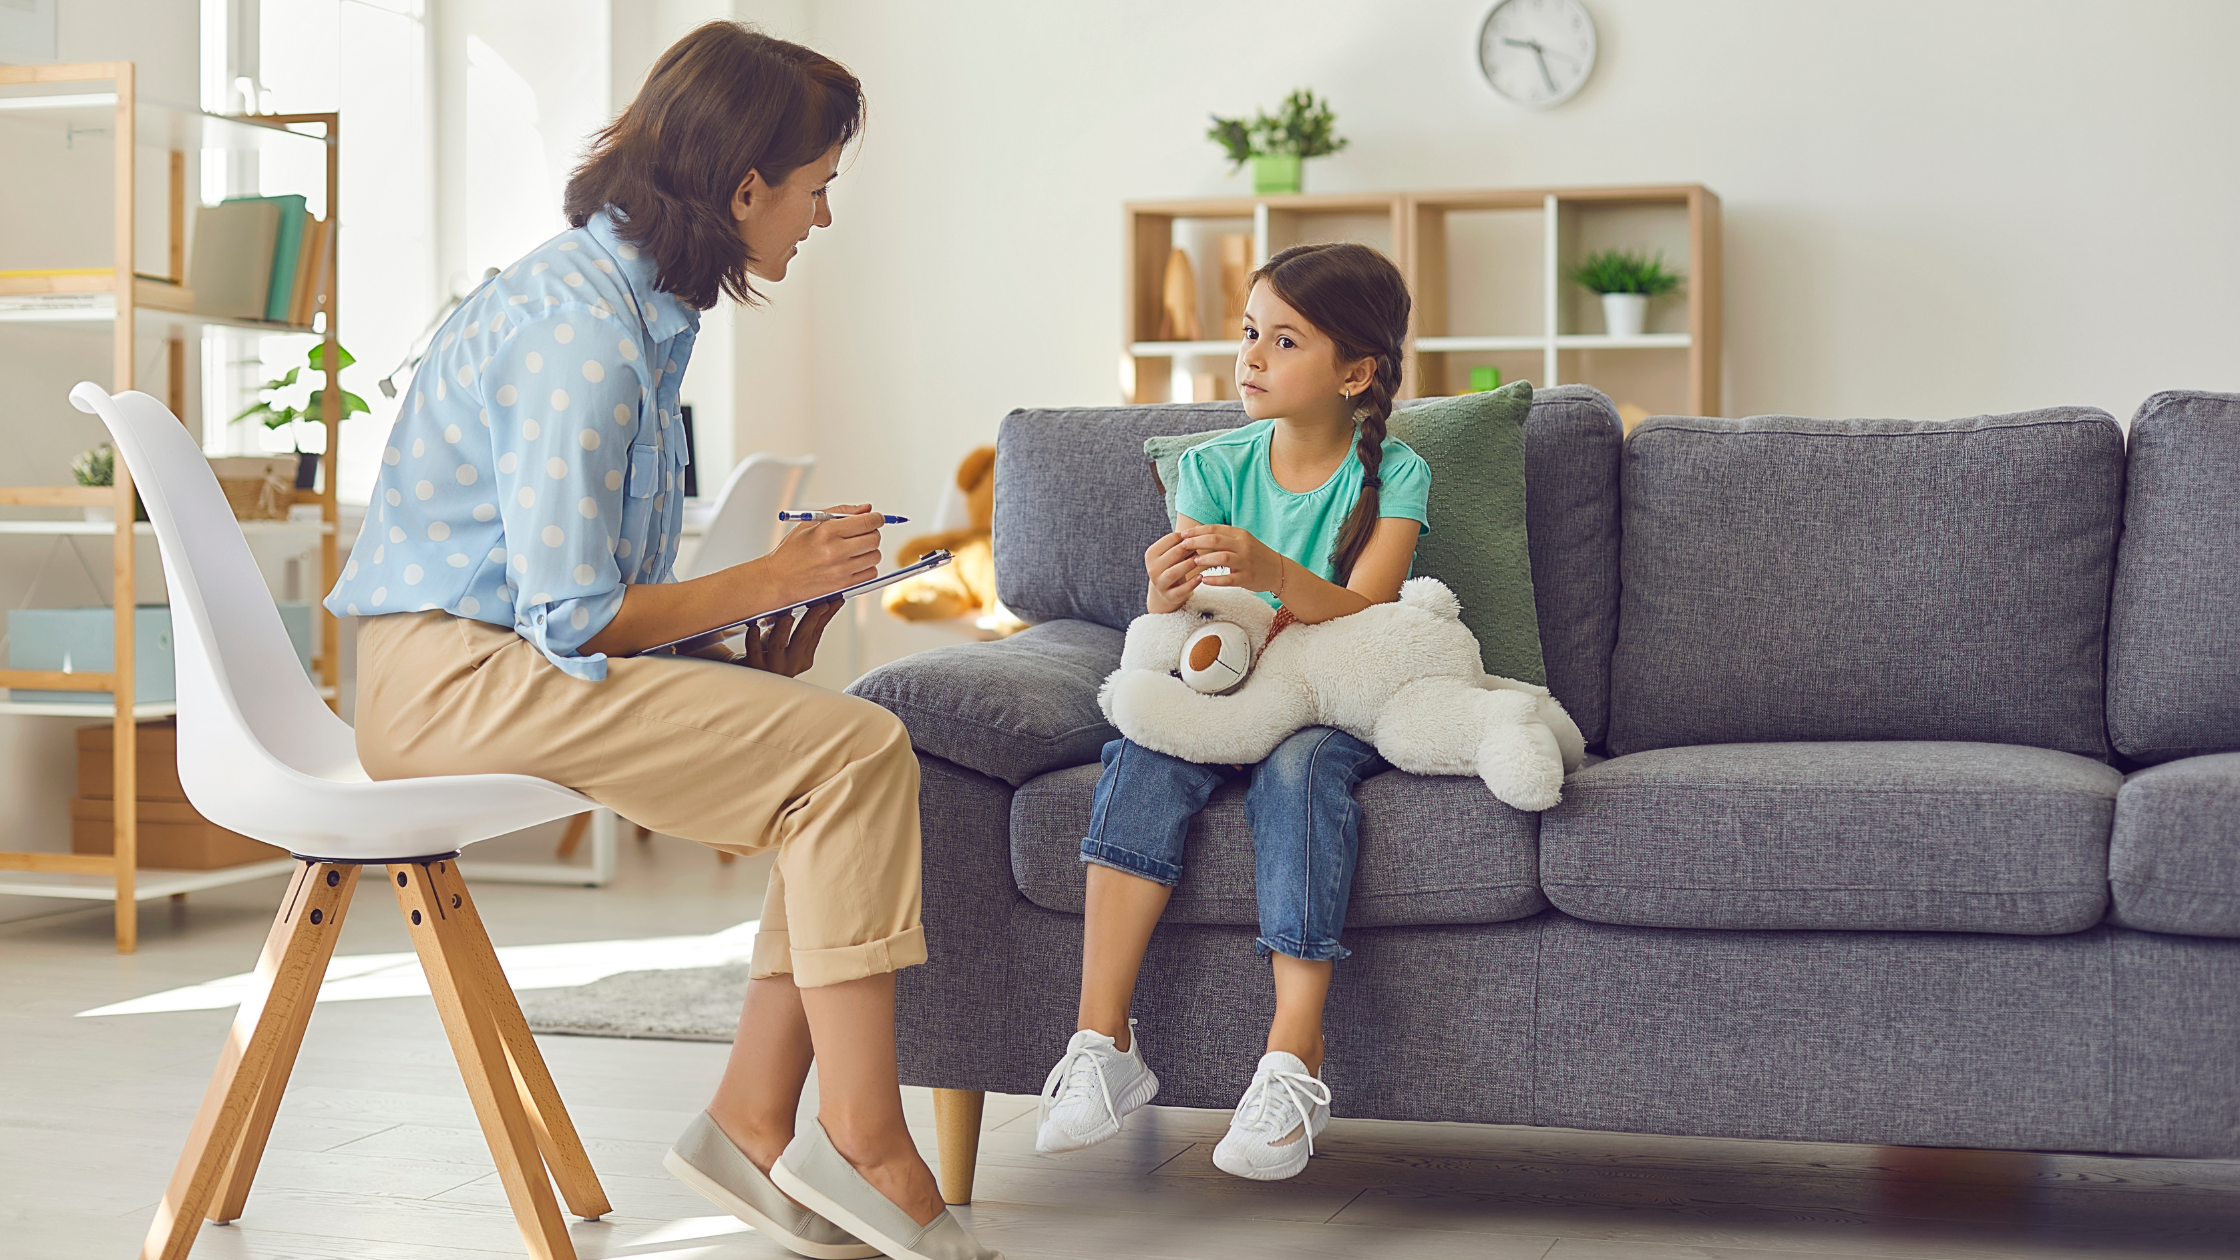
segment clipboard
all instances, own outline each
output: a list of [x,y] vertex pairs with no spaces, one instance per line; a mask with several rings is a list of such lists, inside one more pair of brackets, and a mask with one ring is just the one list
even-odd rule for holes
[[641,656],[699,650],[736,636],[755,623],[779,617],[802,614],[811,606],[836,599],[843,601],[884,588],[906,579],[949,564],[953,558],[948,550],[938,550],[928,554],[912,564],[827,594],[749,616],[725,625],[642,650],[631,655]]

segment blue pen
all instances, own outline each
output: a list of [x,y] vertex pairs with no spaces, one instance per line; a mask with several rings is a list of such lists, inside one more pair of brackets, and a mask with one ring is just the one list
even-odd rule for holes
[[[822,522],[847,518],[841,515],[822,511],[792,512],[779,511],[776,518],[782,522]],[[884,515],[883,520],[887,525],[907,523],[910,518],[894,515]]]

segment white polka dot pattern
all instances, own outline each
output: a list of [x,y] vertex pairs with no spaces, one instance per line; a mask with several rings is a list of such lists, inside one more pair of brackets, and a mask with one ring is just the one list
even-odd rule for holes
[[604,676],[605,661],[585,659],[584,644],[613,618],[627,583],[670,580],[685,455],[664,434],[697,331],[698,314],[654,287],[656,267],[650,253],[620,240],[611,216],[601,215],[531,252],[470,295],[440,330],[382,453],[372,515],[327,604],[331,609],[361,615],[415,608],[441,609],[515,629],[567,673],[594,680]]

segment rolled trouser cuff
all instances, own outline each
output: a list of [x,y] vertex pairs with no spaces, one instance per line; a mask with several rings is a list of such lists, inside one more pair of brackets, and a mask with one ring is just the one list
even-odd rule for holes
[[887,938],[867,943],[811,950],[791,949],[787,932],[762,932],[757,935],[750,966],[750,978],[761,979],[790,974],[797,988],[821,987],[888,973],[927,962],[928,955],[922,926],[914,926]]

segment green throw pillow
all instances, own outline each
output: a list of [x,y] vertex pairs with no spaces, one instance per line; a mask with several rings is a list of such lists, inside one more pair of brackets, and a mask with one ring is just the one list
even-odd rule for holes
[[[1530,382],[1519,381],[1492,391],[1433,400],[1394,411],[1388,431],[1416,451],[1432,470],[1428,510],[1432,530],[1419,541],[1413,573],[1438,578],[1453,590],[1462,604],[1462,619],[1479,641],[1484,669],[1493,674],[1535,684],[1545,683],[1526,533],[1523,427],[1533,399]],[[1225,429],[1193,434],[1149,438],[1143,445],[1163,487],[1170,526],[1176,517],[1174,490],[1180,457],[1186,450],[1231,430]]]
[[1178,518],[1176,503],[1176,489],[1180,457],[1189,449],[1234,430],[1225,428],[1184,435],[1157,436],[1146,439],[1144,445],[1145,454],[1153,463],[1158,483],[1164,495],[1165,510],[1171,529]]

